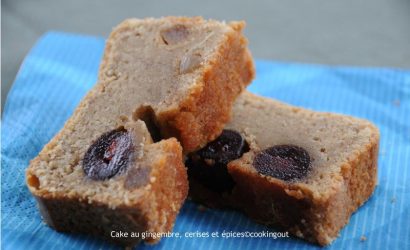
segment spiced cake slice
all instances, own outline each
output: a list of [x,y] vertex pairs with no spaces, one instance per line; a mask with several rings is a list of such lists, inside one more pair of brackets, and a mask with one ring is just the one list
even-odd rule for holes
[[365,120],[342,115],[312,111],[288,105],[281,102],[244,92],[235,103],[233,110],[233,117],[219,137],[197,152],[190,154],[186,162],[190,187],[190,197],[212,207],[229,207],[241,210],[250,217],[261,223],[269,225],[278,225],[299,237],[323,245],[330,244],[338,235],[340,230],[348,223],[350,217],[372,194],[377,183],[377,163],[379,139],[378,129],[371,123]]
[[150,108],[151,114],[163,137],[176,137],[181,143],[185,152],[189,152],[204,146],[209,141],[215,139],[229,119],[230,112],[235,99],[251,81],[255,74],[253,62],[247,46],[247,41],[242,32],[245,22],[232,22],[228,23],[211,20],[205,20],[200,17],[189,18],[181,17],[167,17],[158,19],[129,19],[120,24],[111,34],[107,42],[99,73],[99,80],[104,82],[108,81],[116,84],[103,84],[103,90],[115,86],[118,96],[131,97],[126,100],[129,107],[120,107],[119,112],[130,114],[135,106],[143,104]]
[[[43,149],[36,158],[32,160],[27,170],[27,185],[37,200],[43,217],[47,224],[59,231],[90,233],[126,245],[136,245],[142,238],[130,234],[146,231],[157,233],[170,231],[188,192],[187,177],[182,158],[184,151],[188,152],[204,145],[219,134],[227,121],[235,98],[254,76],[253,64],[242,32],[243,22],[226,23],[198,18],[166,17],[157,19],[128,19],[113,30],[107,42],[99,73],[99,80],[92,90],[86,95],[63,128]],[[113,237],[112,231],[128,232],[128,237]],[[145,239],[151,242],[159,241],[157,237]]]

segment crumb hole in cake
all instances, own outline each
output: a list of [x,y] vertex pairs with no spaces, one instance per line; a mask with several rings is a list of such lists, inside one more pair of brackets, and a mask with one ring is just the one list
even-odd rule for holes
[[40,186],[40,182],[39,178],[35,175],[30,174],[28,177],[27,182],[29,186],[34,188],[38,190]]
[[322,148],[321,147],[320,152],[325,153],[326,152],[326,148]]
[[136,110],[135,110],[131,118],[135,121],[142,120],[145,124],[154,142],[159,142],[162,138],[159,127],[157,126],[156,115],[155,117],[155,112],[151,106],[141,106]]

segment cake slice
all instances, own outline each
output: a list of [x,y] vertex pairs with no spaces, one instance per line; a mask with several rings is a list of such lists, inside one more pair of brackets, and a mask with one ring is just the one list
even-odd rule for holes
[[[159,19],[129,19],[120,24],[112,33],[107,42],[99,73],[99,81],[104,82],[112,82],[116,84],[101,84],[101,91],[111,91],[124,98],[128,105],[119,106],[117,112],[125,114],[131,114],[137,106],[142,105],[149,108],[150,113],[164,138],[176,137],[181,143],[185,152],[189,152],[201,147],[221,133],[224,126],[228,121],[233,102],[240,93],[251,81],[255,75],[253,62],[247,46],[247,41],[242,32],[245,22],[237,22],[225,23],[212,20],[206,21],[199,17],[192,18],[176,17],[167,17]],[[116,90],[110,90],[115,86]]]
[[330,244],[338,235],[340,230],[348,223],[350,217],[372,194],[377,183],[377,162],[379,139],[378,129],[368,121],[343,115],[310,111],[244,92],[235,103],[233,110],[233,118],[219,137],[200,150],[189,155],[187,162],[190,191],[190,197],[212,207],[229,207],[241,210],[258,222],[269,225],[278,225],[299,237],[323,245]]
[[[58,231],[90,234],[124,246],[133,246],[142,241],[142,232],[165,233],[171,231],[175,220],[188,192],[188,187],[186,171],[182,161],[182,148],[175,138],[164,140],[154,144],[145,125],[142,121],[130,121],[119,125],[95,139],[89,146],[86,152],[82,153],[80,145],[73,145],[72,158],[66,158],[70,153],[56,155],[52,149],[62,147],[61,143],[52,141],[46,146],[41,155],[33,160],[27,171],[27,185],[37,201],[43,219],[49,226]],[[159,240],[161,236],[153,235],[143,239],[147,242],[154,243]],[[66,161],[65,166],[60,162]]]
[[[47,224],[59,231],[90,233],[126,245],[134,245],[142,239],[141,235],[130,235],[146,231],[157,233],[170,231],[187,194],[188,182],[182,158],[183,150],[188,152],[202,146],[219,134],[228,119],[234,99],[250,81],[254,74],[253,64],[242,32],[243,22],[224,23],[200,18],[166,17],[161,19],[127,20],[114,29],[108,40],[99,72],[99,81],[81,102],[63,128],[43,149],[36,158],[32,160],[27,170],[27,185],[37,200],[43,217]],[[128,232],[128,237],[115,237],[115,232]],[[159,237],[145,239],[151,242],[158,241]]]

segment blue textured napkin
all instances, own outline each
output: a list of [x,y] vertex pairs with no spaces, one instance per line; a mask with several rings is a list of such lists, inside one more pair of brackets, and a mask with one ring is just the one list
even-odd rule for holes
[[[410,72],[390,69],[369,69],[292,64],[263,61],[257,61],[257,78],[249,88],[253,92],[266,96],[273,97],[289,103],[317,110],[337,112],[369,119],[379,127],[381,132],[381,141],[379,161],[379,185],[371,199],[353,215],[348,225],[342,230],[339,238],[328,249],[410,249]],[[6,103],[1,130],[2,140],[1,150],[2,156],[2,198],[2,249],[84,249],[119,248],[89,236],[57,233],[42,223],[33,198],[26,187],[24,174],[29,162],[59,130],[85,94],[94,84],[105,41],[101,38],[81,36],[61,33],[47,33],[38,42],[27,56],[22,65]],[[174,231],[182,233],[199,231],[203,232],[244,231],[261,232],[269,229],[253,222],[237,212],[212,210],[200,211],[197,205],[191,202],[186,202],[175,224]],[[293,238],[283,239],[261,238],[182,238],[165,238],[156,246],[139,245],[140,249],[250,249],[254,250],[270,248],[293,249],[299,248],[310,249],[319,247]]]

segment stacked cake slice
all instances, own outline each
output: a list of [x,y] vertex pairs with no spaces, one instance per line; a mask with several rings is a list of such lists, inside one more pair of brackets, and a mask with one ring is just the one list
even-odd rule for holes
[[232,207],[243,211],[258,222],[269,225],[278,225],[297,236],[322,245],[327,245],[336,238],[341,228],[347,224],[352,213],[370,197],[377,183],[377,161],[379,137],[378,129],[368,121],[347,116],[312,111],[292,106],[245,92],[237,100],[234,106],[232,119],[227,125],[221,136],[197,152],[190,154],[186,164],[188,168],[190,191],[192,198],[211,207]]
[[[100,69],[98,82],[82,101],[62,130],[51,140],[31,163],[27,171],[27,185],[37,200],[43,217],[47,224],[59,231],[79,232],[93,234],[126,245],[136,245],[142,238],[130,236],[143,232],[161,233],[170,231],[188,192],[188,183],[183,161],[183,151],[187,152],[197,149],[219,135],[228,119],[234,100],[251,80],[254,74],[253,64],[242,31],[244,24],[240,22],[225,23],[197,18],[167,17],[167,18],[139,20],[135,19],[126,20],[114,29],[108,40]],[[113,232],[128,232],[128,237],[111,237]],[[158,239],[146,239],[153,242]]]

